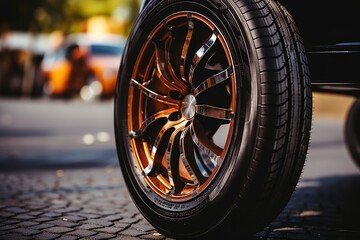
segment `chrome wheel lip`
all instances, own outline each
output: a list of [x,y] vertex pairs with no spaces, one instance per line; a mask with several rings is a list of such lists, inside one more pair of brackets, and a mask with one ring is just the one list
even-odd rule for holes
[[[168,71],[163,75],[165,66],[161,66],[155,62],[163,58],[161,51],[154,50],[153,56],[145,56],[157,34],[165,25],[182,18],[188,19],[188,30],[184,44],[190,44],[191,36],[196,30],[194,22],[202,21],[213,33],[208,40],[209,45],[213,45],[216,41],[220,42],[228,62],[228,67],[211,76],[198,85],[194,85],[193,81],[199,59],[205,55],[207,50],[205,45],[197,50],[186,75],[186,52],[183,46],[179,67],[179,74],[175,76],[176,81],[170,82],[163,79],[158,80],[179,95],[179,99],[171,97],[169,93],[165,95],[155,91],[145,81],[138,80],[139,70],[141,63],[137,63],[134,69],[129,90],[129,106],[135,104],[139,106],[139,110],[129,107],[128,116],[128,127],[130,135],[130,147],[133,160],[133,169],[136,173],[137,179],[143,186],[143,191],[155,193],[154,198],[160,197],[162,199],[173,202],[183,202],[193,199],[205,190],[218,174],[220,168],[226,156],[232,137],[237,96],[236,85],[231,54],[224,37],[214,24],[209,19],[198,13],[192,12],[179,12],[165,18],[149,35],[148,41],[140,52],[139,59],[147,58],[151,62],[155,63],[156,67],[144,70],[141,74],[150,76],[154,70],[159,78],[175,74]],[[167,177],[153,172],[154,166],[159,164],[155,159],[162,141],[170,128],[174,128],[167,141],[167,148],[178,144],[179,150],[180,167],[187,170],[186,176],[180,176],[187,180],[181,192],[177,189],[179,177],[173,176],[173,167],[170,171],[172,150],[165,151],[164,155],[168,155],[166,164],[168,168]],[[227,137],[221,149],[203,140],[204,136],[194,122],[200,115],[213,118],[219,121],[228,121]],[[209,89],[221,84],[226,81],[230,81],[231,94],[229,108],[227,109],[198,102],[197,99]],[[147,130],[147,128],[163,114],[169,116],[178,113],[178,119],[165,123],[170,125],[159,132],[162,136],[157,138],[150,147],[148,143],[141,143],[137,142]],[[192,167],[193,163],[188,163],[189,159],[196,162],[198,156],[187,157],[187,149],[189,144],[196,148],[210,159],[197,169],[206,179],[199,180]],[[151,113],[143,106],[152,100],[167,106],[167,108]],[[143,115],[134,118],[134,114],[138,114]],[[145,156],[148,162],[142,160]],[[159,184],[165,185],[159,188]],[[211,145],[210,149],[207,144]]]

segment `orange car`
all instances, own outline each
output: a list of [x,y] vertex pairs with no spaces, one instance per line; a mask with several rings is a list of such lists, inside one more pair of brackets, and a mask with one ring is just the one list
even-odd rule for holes
[[106,98],[112,97],[114,94],[119,65],[124,46],[124,42],[121,37],[112,35],[100,38],[95,38],[90,35],[71,35],[65,42],[62,47],[56,51],[45,56],[40,68],[42,76],[44,80],[44,93],[49,96],[66,97],[71,97],[79,94],[85,100],[91,100],[97,97]]

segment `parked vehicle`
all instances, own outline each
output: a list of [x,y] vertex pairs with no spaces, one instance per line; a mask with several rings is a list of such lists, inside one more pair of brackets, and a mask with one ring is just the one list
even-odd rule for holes
[[40,63],[41,63],[44,53],[50,49],[50,44],[49,35],[45,34],[36,34],[25,32],[10,31],[0,37],[0,95],[15,97],[39,97],[42,92],[42,83],[39,78],[37,78]]
[[[312,91],[324,91],[359,96],[360,80],[356,66],[360,61],[360,31],[356,18],[359,7],[358,1],[332,4],[324,0],[314,1],[241,0],[237,1],[227,0],[181,1],[150,0],[143,3],[143,7],[129,37],[121,63],[115,99],[115,133],[120,165],[126,183],[136,205],[148,221],[162,234],[176,238],[216,238],[253,233],[268,225],[282,210],[289,200],[302,172],[309,144],[312,114]],[[360,135],[356,124],[359,118],[359,99],[351,114],[347,132],[349,142],[353,143],[354,155],[359,156]]]
[[58,97],[71,97],[79,94],[86,100],[94,99],[95,97],[108,98],[114,96],[116,82],[119,65],[124,46],[125,41],[119,36],[108,35],[99,37],[99,36],[76,34],[68,37],[61,48],[54,52],[45,55],[44,59],[41,66],[42,76],[45,80],[44,89],[45,93],[51,96]]

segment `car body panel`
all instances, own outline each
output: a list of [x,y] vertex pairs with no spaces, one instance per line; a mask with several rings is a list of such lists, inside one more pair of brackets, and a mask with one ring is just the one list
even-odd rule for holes
[[296,22],[308,51],[315,50],[319,47],[321,48],[325,46],[335,46],[340,43],[351,43],[360,42],[360,28],[356,27],[360,22],[359,12],[360,6],[360,2],[356,0],[335,1],[333,2],[325,0],[317,0],[315,5],[314,0],[303,0],[299,1],[293,0],[278,0],[290,13]]
[[[309,64],[310,71],[310,75],[314,91],[326,91],[336,93],[341,93],[360,96],[360,74],[357,70],[360,59],[360,16],[359,12],[360,6],[360,1],[354,0],[337,1],[333,2],[325,0],[316,0],[315,4],[313,0],[278,0],[289,12],[292,16],[299,30],[304,43],[305,49]],[[152,1],[150,0],[143,0],[142,9]]]
[[294,19],[298,27],[304,43],[309,63],[311,77],[314,91],[325,91],[337,93],[344,93],[352,95],[359,95],[360,79],[359,71],[357,71],[358,65],[360,61],[360,16],[359,12],[360,6],[360,1],[350,0],[331,2],[323,0],[317,0],[315,5],[313,0],[293,1],[295,0],[279,0],[288,10]]
[[101,83],[102,87],[102,92],[103,96],[112,96],[116,85],[118,70],[120,63],[120,58],[117,56],[109,57],[111,56],[95,56],[97,57],[92,57],[89,59],[91,71],[96,76],[97,80]]

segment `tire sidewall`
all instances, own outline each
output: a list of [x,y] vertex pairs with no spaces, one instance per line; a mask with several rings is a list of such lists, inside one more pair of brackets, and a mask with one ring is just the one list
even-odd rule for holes
[[[142,214],[161,232],[167,235],[176,232],[176,236],[196,236],[220,226],[225,218],[239,201],[238,197],[243,187],[242,183],[246,174],[254,145],[255,127],[257,119],[257,112],[256,108],[257,102],[256,79],[257,71],[253,70],[255,66],[250,66],[249,62],[253,63],[250,58],[254,54],[246,49],[251,49],[250,42],[246,39],[249,34],[248,29],[244,29],[231,15],[231,10],[220,12],[223,3],[219,2],[216,7],[212,1],[172,1],[154,0],[142,12],[134,26],[128,40],[120,67],[115,100],[115,133],[120,165],[124,178],[132,197]],[[129,149],[129,134],[127,130],[128,123],[126,118],[128,105],[128,96],[132,71],[142,46],[151,32],[161,21],[171,14],[181,11],[191,11],[202,14],[213,22],[222,32],[233,58],[237,91],[239,97],[235,117],[235,130],[233,134],[227,155],[217,175],[208,188],[195,198],[186,203],[194,207],[184,211],[172,211],[160,207],[149,198],[136,177],[131,162],[132,156]],[[244,66],[243,61],[248,62]],[[166,230],[162,227],[166,226]]]
[[345,128],[345,136],[346,144],[351,155],[354,161],[359,168],[360,168],[360,153],[359,149],[360,143],[359,141],[360,137],[357,135],[359,131],[358,125],[360,118],[360,99],[357,99],[353,104],[350,109],[347,118]]

